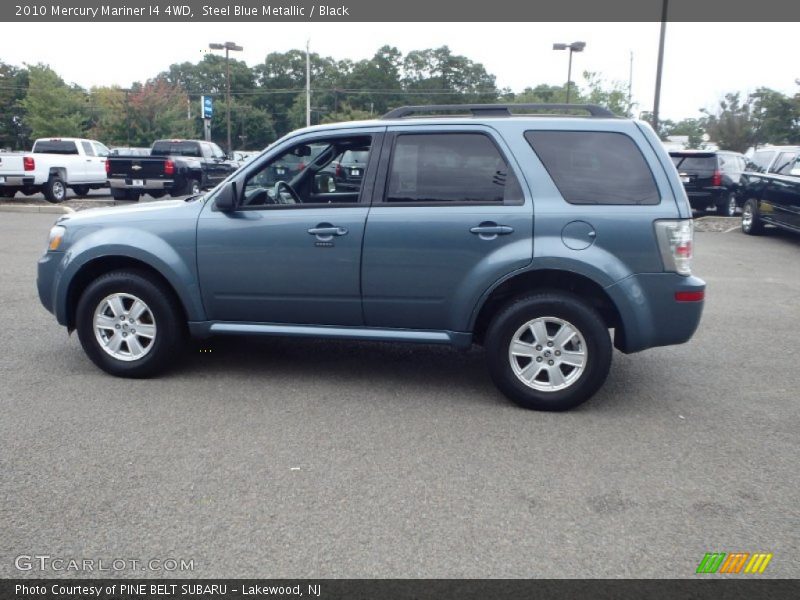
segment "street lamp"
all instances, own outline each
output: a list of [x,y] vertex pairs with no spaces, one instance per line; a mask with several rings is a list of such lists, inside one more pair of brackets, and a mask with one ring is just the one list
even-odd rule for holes
[[226,109],[227,131],[227,151],[229,154],[232,150],[231,143],[231,129],[230,106],[230,80],[229,57],[229,51],[242,51],[243,47],[237,45],[233,42],[225,42],[224,44],[216,43],[210,43],[209,48],[213,50],[225,50],[226,78]]
[[553,50],[569,50],[568,76],[567,83],[567,88],[566,103],[570,104],[571,76],[572,56],[573,52],[581,52],[585,49],[586,43],[581,41],[577,41],[569,44],[563,43],[553,43]]

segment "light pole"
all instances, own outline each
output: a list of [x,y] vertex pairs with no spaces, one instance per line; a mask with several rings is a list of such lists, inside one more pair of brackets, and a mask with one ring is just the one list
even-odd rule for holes
[[553,43],[553,50],[569,50],[568,74],[567,85],[566,103],[570,104],[571,78],[571,69],[573,52],[581,52],[585,49],[586,43],[581,41],[577,41],[569,44],[563,43]]
[[225,50],[226,80],[226,109],[227,131],[227,152],[232,153],[231,138],[230,98],[230,80],[229,57],[229,51],[242,51],[243,47],[237,45],[233,42],[225,42],[224,44],[216,43],[210,43],[208,48],[215,50]]
[[663,0],[662,5],[662,13],[660,29],[659,45],[656,74],[656,80],[654,98],[654,102],[652,114],[652,125],[657,134],[659,129],[660,109],[660,103],[663,63],[665,40],[668,11],[668,0]]

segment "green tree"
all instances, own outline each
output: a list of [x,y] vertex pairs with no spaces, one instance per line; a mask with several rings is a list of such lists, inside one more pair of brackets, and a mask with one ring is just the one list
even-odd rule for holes
[[187,118],[187,108],[188,96],[180,86],[172,84],[161,76],[142,85],[135,85],[129,95],[130,123],[130,134],[131,144],[137,146],[150,146],[154,140],[161,138],[180,138],[193,137],[197,134],[194,121]]
[[82,137],[86,132],[89,122],[89,116],[86,94],[77,86],[69,86],[48,66],[40,64],[28,67],[29,84],[26,96],[20,103],[25,112],[23,119],[30,132],[31,138],[59,136],[68,137]]
[[27,130],[24,124],[24,110],[21,103],[26,94],[28,86],[28,70],[18,68],[0,61],[0,148],[22,149],[28,146],[28,139]]
[[634,108],[634,103],[629,103],[628,98],[628,90],[627,85],[617,81],[613,82],[606,82],[599,73],[587,71],[583,73],[586,89],[582,95],[584,99],[587,103],[600,105],[608,109],[618,116],[631,116]]
[[739,93],[728,93],[719,101],[719,105],[715,114],[711,114],[707,109],[701,110],[706,116],[703,120],[703,124],[711,139],[719,145],[720,149],[743,152],[755,144],[757,137],[757,123],[752,113],[752,98],[742,102]]
[[361,120],[366,120],[371,118],[370,112],[356,109],[346,103],[342,103],[339,108],[339,111],[334,113],[329,113],[322,118],[321,123],[331,123],[352,121]]
[[130,145],[130,109],[128,101],[128,92],[119,87],[113,87],[95,87],[90,90],[90,99],[91,125],[88,134],[91,138],[99,140],[109,145]]
[[800,103],[797,97],[791,98],[777,91],[762,87],[750,96],[753,101],[752,106],[752,114],[755,121],[757,143],[784,144],[795,144],[800,142]]
[[704,137],[705,131],[703,125],[699,119],[691,118],[687,118],[675,123],[667,121],[665,125],[670,136],[688,136],[687,148],[691,149],[701,149],[704,145]]

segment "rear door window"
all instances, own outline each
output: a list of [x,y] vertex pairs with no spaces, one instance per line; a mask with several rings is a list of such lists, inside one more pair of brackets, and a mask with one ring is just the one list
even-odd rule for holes
[[82,141],[81,144],[83,149],[86,156],[95,156],[95,152],[93,147],[91,143],[87,141]]
[[521,188],[513,171],[493,141],[484,133],[457,133],[401,134],[397,136],[394,146],[384,202],[395,204],[521,204],[524,200]]
[[525,138],[544,165],[564,199],[571,204],[605,204],[610,205],[659,204],[660,197],[654,178],[640,150],[629,136],[614,132],[556,131],[527,131]]

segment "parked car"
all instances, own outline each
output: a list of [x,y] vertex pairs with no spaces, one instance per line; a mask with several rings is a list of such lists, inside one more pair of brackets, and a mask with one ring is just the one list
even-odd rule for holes
[[367,151],[347,151],[335,162],[334,171],[334,180],[337,189],[359,189],[364,175],[368,153]]
[[105,162],[110,150],[104,145],[94,140],[75,138],[41,138],[34,142],[31,152],[21,153],[0,153],[0,196],[13,197],[18,191],[28,195],[42,192],[49,202],[58,203],[66,199],[68,187],[79,197],[87,195],[91,189],[98,189],[106,186]]
[[793,164],[796,158],[800,153],[800,146],[766,146],[754,151],[752,155],[747,162],[746,171],[752,173],[776,173],[786,169],[787,165]]
[[110,156],[150,156],[151,148],[137,147],[115,147],[110,150]]
[[742,201],[740,195],[744,180],[743,176],[747,159],[742,154],[725,151],[708,151],[686,150],[669,152],[693,209],[704,211],[712,207],[721,216],[734,216]]
[[788,160],[773,161],[774,172],[757,173],[753,172],[747,173],[747,183],[744,190],[746,200],[743,207],[742,229],[745,234],[756,235],[762,233],[765,225],[769,224],[800,234],[800,156],[796,153]]
[[[70,331],[75,330],[86,353],[98,367],[116,376],[145,377],[165,370],[175,357],[185,331],[196,337],[239,334],[448,344],[459,349],[482,343],[493,380],[507,396],[525,408],[562,411],[585,401],[601,387],[610,369],[613,345],[626,354],[689,340],[698,325],[704,304],[705,282],[691,274],[693,225],[691,209],[670,158],[647,123],[617,118],[604,108],[588,105],[511,105],[517,111],[587,110],[589,116],[513,115],[506,105],[401,107],[374,121],[331,124],[290,133],[209,193],[194,199],[64,215],[51,230],[48,248],[37,265],[40,302]],[[330,191],[324,174],[335,158],[349,151],[365,153],[366,174],[356,189]],[[274,183],[271,173],[289,157],[306,157],[305,167]],[[441,116],[447,110],[472,116]],[[438,116],[414,118],[429,111]]]
[[118,200],[138,200],[143,192],[157,199],[167,194],[174,196],[199,194],[201,190],[215,186],[239,167],[238,163],[228,159],[223,151],[214,143],[196,140],[179,140],[159,140],[154,143],[148,156],[137,157],[123,156],[110,156],[107,165],[107,177],[112,196]]

